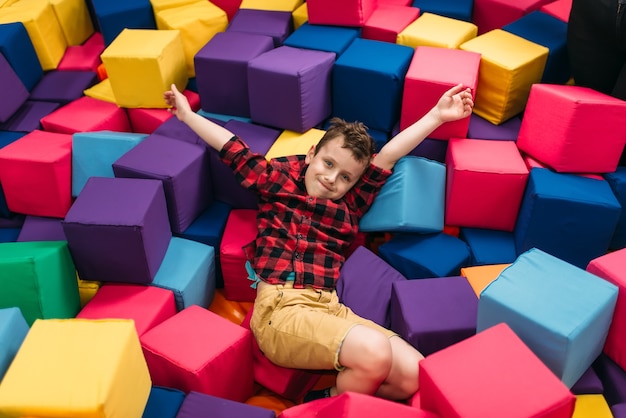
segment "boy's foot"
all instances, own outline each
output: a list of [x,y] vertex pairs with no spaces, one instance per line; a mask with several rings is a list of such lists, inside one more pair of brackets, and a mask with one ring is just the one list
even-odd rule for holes
[[315,400],[320,399],[327,398],[331,397],[330,389],[332,389],[330,387],[320,390],[314,390],[310,391],[304,396],[303,403],[306,403]]

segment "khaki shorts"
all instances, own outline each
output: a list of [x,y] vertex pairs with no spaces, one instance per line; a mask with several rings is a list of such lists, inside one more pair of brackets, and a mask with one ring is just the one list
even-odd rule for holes
[[259,287],[251,319],[250,326],[262,352],[274,363],[280,366],[289,368],[318,370],[343,369],[338,360],[341,345],[348,332],[356,325],[364,325],[377,330],[389,337],[398,335],[372,321],[359,317],[347,307],[339,302],[336,291],[321,290],[312,288],[294,289],[291,281],[283,285],[268,285]]

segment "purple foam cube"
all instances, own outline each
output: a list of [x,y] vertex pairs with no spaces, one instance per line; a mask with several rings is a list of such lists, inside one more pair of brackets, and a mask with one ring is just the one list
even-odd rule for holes
[[602,382],[604,390],[603,394],[609,405],[624,403],[626,403],[626,371],[624,370],[615,362],[609,357],[603,353],[595,361],[592,366]]
[[231,32],[235,31],[270,36],[273,40],[273,46],[278,47],[282,45],[285,40],[293,31],[292,13],[286,11],[268,10],[240,8],[233,17],[227,28],[227,32]]
[[162,182],[158,180],[125,178],[90,177],[83,189],[68,212],[62,224],[75,265],[79,275],[83,280],[147,284],[151,283],[164,258],[172,236]]
[[478,299],[471,286],[464,276],[409,280],[393,283],[391,302],[391,328],[422,353],[426,356],[463,340],[476,334]]
[[0,53],[0,88],[3,92],[3,99],[0,103],[0,122],[5,122],[25,103],[29,96],[29,92],[2,53]]
[[584,394],[602,394],[604,390],[602,382],[597,374],[593,368],[594,367],[589,367],[587,370],[571,388],[570,390],[573,394],[577,395]]
[[184,400],[177,414],[176,418],[199,418],[207,416],[207,410],[212,418],[275,418],[275,412],[269,409],[253,405],[246,404],[202,393],[191,390]]
[[248,80],[251,120],[257,123],[298,132],[305,132],[323,122],[331,114],[331,74],[335,60],[335,54],[331,52],[301,49],[285,46],[281,46],[253,58],[248,65]]
[[171,228],[174,233],[182,233],[210,204],[213,198],[210,175],[210,161],[207,147],[152,134],[115,161],[112,166],[115,177],[153,179],[162,181],[168,210]]
[[515,141],[517,139],[521,125],[521,117],[514,117],[503,123],[496,125],[473,113],[470,117],[467,136],[468,138],[502,140],[508,140]]
[[196,71],[196,80],[201,108],[205,111],[212,113],[225,114],[246,117],[250,117],[250,110],[248,94],[248,79],[247,74],[248,62],[259,55],[274,48],[272,39],[268,36],[239,32],[227,32],[219,32],[199,50],[194,57],[194,63]]
[[29,132],[42,129],[40,121],[43,117],[51,113],[55,110],[60,107],[60,103],[27,100],[6,122],[0,124],[0,131]]
[[18,242],[33,241],[65,241],[66,239],[65,234],[63,230],[62,219],[58,218],[34,216],[28,215],[25,218],[17,239]]
[[31,100],[52,102],[66,104],[83,96],[83,92],[94,85],[98,81],[98,77],[96,73],[91,71],[60,71],[54,70],[46,73],[32,91],[30,97]]
[[360,245],[350,256],[343,265],[337,287],[337,293],[340,301],[362,317],[369,319],[388,329],[391,323],[390,312],[390,302],[393,283],[407,280],[404,276],[368,249]]

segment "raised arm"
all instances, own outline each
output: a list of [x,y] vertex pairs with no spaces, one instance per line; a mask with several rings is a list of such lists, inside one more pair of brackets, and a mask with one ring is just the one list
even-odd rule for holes
[[218,151],[222,150],[223,145],[233,137],[233,133],[219,125],[203,117],[192,110],[186,97],[180,92],[173,83],[170,90],[164,93],[165,102],[170,106],[168,110],[180,120],[187,125],[210,146],[214,148]]
[[420,119],[400,132],[385,144],[373,160],[373,164],[386,169],[392,169],[396,162],[401,158],[405,156],[421,143],[424,139],[443,123],[453,121],[467,117],[471,115],[473,107],[473,102],[471,92],[469,88],[464,88],[462,84],[459,84],[450,89],[443,94],[436,105]]

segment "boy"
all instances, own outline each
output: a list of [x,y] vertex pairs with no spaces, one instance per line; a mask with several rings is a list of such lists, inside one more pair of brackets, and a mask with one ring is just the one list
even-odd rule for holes
[[441,124],[470,116],[473,106],[471,91],[459,84],[446,92],[426,115],[390,140],[375,155],[373,142],[364,125],[335,119],[323,138],[303,156],[281,157],[268,162],[264,156],[252,153],[245,143],[227,130],[192,111],[186,98],[172,85],[171,90],[164,93],[164,98],[173,114],[192,129],[210,146],[218,151],[222,160],[232,168],[239,182],[259,195],[258,237],[244,248],[248,262],[246,266],[251,278],[259,281],[250,326],[261,349],[270,360],[280,366],[299,369],[338,370],[336,386],[319,391],[309,392],[303,401],[336,395],[348,391],[370,394],[393,400],[409,399],[418,389],[418,363],[424,356],[393,332],[358,316],[338,301],[335,289],[346,250],[356,236],[359,220],[371,205],[376,195],[389,176],[395,163],[410,152]]

